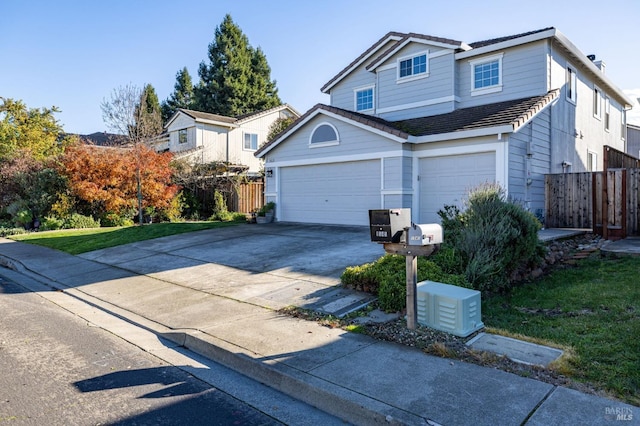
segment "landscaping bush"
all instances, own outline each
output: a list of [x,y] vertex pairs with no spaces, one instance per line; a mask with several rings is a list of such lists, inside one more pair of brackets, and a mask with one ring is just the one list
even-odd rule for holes
[[[374,262],[358,266],[349,267],[343,272],[341,279],[344,286],[377,294],[381,309],[389,312],[400,311],[404,309],[406,305],[406,262],[404,256],[387,254]],[[418,281],[431,280],[455,285],[468,286],[463,276],[446,273],[433,261],[429,258],[419,257],[418,262]]]
[[186,199],[184,192],[181,191],[170,201],[169,206],[165,208],[159,209],[158,216],[160,221],[171,222],[178,222],[182,220],[182,216],[183,210],[185,210],[187,206]]
[[0,237],[4,237],[12,235],[24,234],[28,232],[24,228],[8,227],[4,227],[0,226]]
[[64,220],[61,219],[54,216],[46,216],[42,221],[40,228],[41,231],[55,230],[62,229],[64,225]]
[[91,216],[85,216],[77,213],[73,213],[65,222],[65,228],[75,229],[86,228],[100,228],[100,221],[95,219]]
[[[538,238],[539,223],[535,216],[516,203],[507,200],[502,189],[496,184],[484,184],[470,192],[466,210],[461,213],[455,208],[449,206],[439,212],[444,230],[446,250],[451,250],[459,255],[466,279],[476,290],[493,292],[502,291],[511,286],[510,278],[518,269],[536,264],[542,257],[543,247]],[[448,258],[449,264],[455,268],[455,262]]]
[[100,219],[101,226],[106,227],[113,227],[130,226],[134,225],[134,221],[131,219],[130,215],[125,214],[107,213]]

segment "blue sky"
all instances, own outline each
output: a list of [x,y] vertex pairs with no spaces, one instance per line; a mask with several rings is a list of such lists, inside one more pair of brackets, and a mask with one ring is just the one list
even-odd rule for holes
[[[199,63],[207,58],[207,46],[213,39],[215,30],[227,12],[247,36],[252,46],[262,48],[271,67],[281,98],[302,113],[317,103],[329,103],[328,97],[320,92],[320,87],[388,31],[414,32],[471,42],[553,26],[563,33],[586,54],[595,54],[606,63],[608,76],[635,101],[640,95],[640,55],[637,48],[640,37],[640,2],[636,0],[578,1],[539,0],[527,2],[494,0],[483,2],[462,0],[448,1],[408,0],[393,2],[386,0],[323,0],[313,1],[201,0],[181,1],[121,0],[97,1],[46,0],[26,1],[0,0],[0,97],[21,99],[30,107],[58,107],[63,111],[56,116],[67,132],[86,134],[107,129],[102,119],[100,104],[117,86],[153,84],[161,101],[172,93],[177,71],[186,65],[195,83]],[[640,108],[637,104],[628,121],[640,124]]]

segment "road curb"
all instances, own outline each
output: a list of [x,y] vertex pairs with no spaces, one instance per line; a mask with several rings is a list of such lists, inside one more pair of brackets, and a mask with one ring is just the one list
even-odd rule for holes
[[313,375],[272,360],[255,360],[256,354],[245,349],[202,332],[189,330],[184,332],[175,331],[167,333],[160,333],[159,336],[182,346],[205,357],[228,367],[288,395],[356,425],[437,425],[434,422],[324,380]]

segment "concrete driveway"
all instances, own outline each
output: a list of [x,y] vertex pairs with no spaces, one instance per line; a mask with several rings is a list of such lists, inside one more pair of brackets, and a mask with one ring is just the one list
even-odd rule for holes
[[382,246],[371,242],[368,227],[356,227],[278,223],[264,225],[246,224],[165,237],[82,254],[81,257],[204,292],[275,309],[293,305],[340,314],[347,308],[362,304],[371,299],[369,295],[344,290],[336,287],[340,282],[340,276],[346,267],[371,262],[385,254]]

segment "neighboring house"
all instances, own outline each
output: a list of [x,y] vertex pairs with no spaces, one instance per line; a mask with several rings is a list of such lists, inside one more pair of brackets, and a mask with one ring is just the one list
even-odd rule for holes
[[248,175],[258,175],[263,167],[263,162],[254,156],[260,145],[265,143],[271,124],[279,118],[288,117],[299,117],[299,113],[287,104],[273,108],[236,117],[230,117],[184,109],[179,109],[168,121],[165,125],[165,133],[154,144],[157,151],[169,151],[173,153],[179,158],[187,158],[192,161],[198,163],[224,162],[232,166],[242,166],[248,169]]
[[468,44],[464,42],[418,34],[388,33],[323,86],[321,91],[330,95],[330,106],[318,104],[302,116],[287,130],[256,152],[256,156],[265,160],[267,201],[275,201],[277,220],[314,223],[368,225],[368,209],[410,207],[414,223],[440,222],[437,211],[447,204],[461,205],[468,190],[484,181],[499,182],[512,198],[521,201],[531,211],[540,216],[544,213],[544,175],[550,173],[575,172],[601,169],[604,144],[624,151],[625,116],[632,103],[604,73],[604,63],[584,54],[554,27],[526,33]]
[[632,124],[627,124],[627,142],[626,153],[631,155],[637,158],[640,158],[640,126]]

